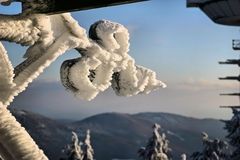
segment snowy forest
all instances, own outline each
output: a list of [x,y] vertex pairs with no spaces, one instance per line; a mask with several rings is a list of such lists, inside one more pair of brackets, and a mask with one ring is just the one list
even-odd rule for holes
[[[215,138],[214,140],[210,138],[207,133],[202,132],[202,144],[198,144],[202,146],[202,150],[194,152],[188,157],[184,152],[179,158],[179,160],[188,160],[186,159],[193,160],[238,160],[240,155],[240,150],[239,152],[240,145],[239,141],[240,137],[239,130],[240,132],[240,111],[236,109],[232,109],[233,111],[233,115],[232,120],[224,121],[225,125],[225,129],[227,130],[228,134],[226,137],[227,141]],[[146,146],[140,147],[137,152],[140,159],[145,160],[172,160],[172,153],[175,151],[171,149],[171,142],[167,138],[165,133],[161,133],[161,126],[158,124],[154,124],[152,128],[152,135],[147,142]],[[91,145],[90,136],[90,131],[88,130],[86,134],[86,139],[85,137],[84,143],[79,142],[77,134],[74,131],[72,134],[72,140],[71,144],[67,145],[63,151],[66,155],[66,157],[60,160],[94,160],[94,150]]]
[[[142,95],[148,95],[153,92],[162,89],[167,88],[167,84],[158,78],[158,72],[140,65],[137,58],[130,54],[132,48],[130,47],[132,28],[110,20],[98,20],[86,29],[69,12],[116,5],[139,2],[139,0],[121,1],[110,1],[105,4],[94,3],[90,6],[78,7],[64,4],[67,2],[41,0],[0,0],[0,6],[8,6],[16,2],[22,2],[22,13],[15,15],[0,14],[0,136],[0,160],[46,160],[51,159],[58,160],[107,160],[95,157],[103,157],[109,154],[113,160],[131,160],[135,159],[144,160],[240,160],[240,109],[236,107],[228,107],[232,112],[232,118],[227,120],[197,119],[163,113],[157,116],[152,113],[127,114],[113,113],[106,113],[86,118],[80,121],[54,120],[36,113],[10,107],[29,89],[36,79],[61,57],[65,57],[73,49],[79,55],[73,59],[64,59],[59,69],[59,79],[64,89],[77,99],[86,101],[90,103],[102,95],[107,95],[110,89],[118,96],[127,98]],[[9,43],[14,43],[27,49],[23,56],[23,61],[15,66],[7,50]],[[222,125],[223,123],[225,131],[213,130]],[[130,147],[133,155],[125,155],[121,154],[129,152]],[[57,3],[62,3],[67,6],[59,7]],[[213,137],[223,135],[225,133],[224,137]],[[57,154],[58,158],[51,158]],[[177,128],[180,132],[174,132]],[[50,148],[51,144],[56,146]],[[104,101],[108,101],[107,97]],[[102,155],[97,155],[102,152]]]

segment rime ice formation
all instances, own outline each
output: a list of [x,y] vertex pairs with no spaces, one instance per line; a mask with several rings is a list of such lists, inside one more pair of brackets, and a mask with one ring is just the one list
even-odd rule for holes
[[[5,90],[6,91],[10,88],[14,87],[13,79],[14,77],[14,72],[11,62],[10,62],[6,51],[2,44],[0,42],[0,67],[1,65],[0,72],[0,85],[1,91],[3,90],[3,91]],[[0,93],[1,94],[6,94],[3,92],[1,92]],[[3,96],[4,95],[0,95],[2,98]]]
[[[134,59],[128,55],[129,47],[129,35],[127,29],[119,24],[107,21],[100,21],[91,26],[89,38],[85,30],[79,26],[77,21],[72,18],[70,14],[65,14],[53,15],[49,16],[43,15],[37,15],[25,16],[21,15],[13,16],[0,15],[0,40],[14,42],[24,46],[30,46],[24,56],[26,60],[14,68],[9,60],[5,49],[0,41],[0,135],[0,142],[1,154],[5,160],[47,160],[47,158],[38,147],[27,133],[7,110],[6,107],[13,101],[14,97],[26,89],[29,84],[40,75],[40,73],[60,56],[68,50],[72,49],[76,49],[80,52],[82,57],[64,62],[61,68],[61,79],[65,87],[73,92],[78,96],[84,99],[89,100],[93,99],[98,93],[103,91],[112,86],[118,95],[127,96],[135,95],[141,93],[147,93],[160,87],[165,87],[165,84],[156,79],[156,74],[152,71],[143,67],[136,65]],[[11,1],[2,0],[1,2],[6,4]]]
[[0,153],[4,160],[47,160],[47,158],[43,153],[43,151],[38,148],[38,147],[26,131],[16,120],[7,109],[7,108],[0,106],[1,107],[0,112],[0,141]]
[[[31,45],[24,56],[27,58],[24,62],[15,67],[13,75],[9,72],[9,75],[13,76],[14,76],[13,82],[14,83],[10,83],[15,87],[10,87],[3,89],[5,90],[0,89],[0,101],[5,105],[9,105],[18,94],[26,89],[26,88],[34,79],[38,77],[40,73],[61,55],[70,49],[78,47],[85,48],[90,45],[90,43],[87,37],[84,29],[80,27],[76,21],[72,18],[70,14],[63,14],[59,15],[48,16],[42,15],[36,15],[29,18],[23,17],[25,18],[7,17],[0,19],[0,39],[5,40],[12,41],[18,43],[22,45]],[[6,52],[1,44],[0,56],[6,58],[6,62],[1,61],[5,61],[1,59],[0,65],[9,61],[7,57]],[[9,65],[1,65],[0,67],[6,70],[13,70],[9,62]],[[12,34],[3,34],[9,32]],[[0,82],[2,86],[4,82]]]
[[59,56],[68,50],[76,48],[81,53],[82,57],[72,60],[65,61],[61,68],[61,77],[63,85],[68,89],[74,92],[77,96],[87,100],[92,100],[98,93],[103,91],[112,85],[113,88],[118,95],[125,96],[130,96],[142,93],[147,93],[160,87],[165,87],[165,84],[157,80],[155,72],[140,66],[135,65],[134,59],[128,55],[129,49],[129,34],[126,28],[119,24],[107,21],[100,21],[91,26],[89,38],[88,38],[84,29],[80,27],[76,21],[72,18],[70,14],[63,14],[51,16],[36,15],[29,18],[25,17],[20,18],[4,16],[0,18],[0,39],[15,42],[24,45],[30,45],[25,55],[26,60],[14,69],[14,74],[12,74],[12,69],[3,46],[1,45],[0,55],[3,59],[1,63],[6,63],[8,67],[5,64],[0,67],[9,72],[8,76],[13,78],[9,82],[3,81],[1,85],[5,83],[10,83],[8,88],[4,90],[0,90],[0,99],[3,104],[9,105],[18,94],[26,89],[27,86],[47,67]]
[[97,94],[105,90],[111,86],[115,91],[117,95],[124,96],[130,96],[135,95],[141,93],[147,93],[160,87],[165,87],[166,85],[160,81],[157,80],[155,72],[140,66],[136,66],[134,59],[128,55],[129,49],[129,34],[127,29],[123,26],[119,24],[104,20],[102,20],[92,25],[89,32],[89,36],[91,39],[91,45],[85,49],[78,47],[77,50],[81,53],[82,57],[80,58],[65,61],[61,68],[61,79],[64,86],[69,90],[73,92],[77,96],[87,100],[91,100],[96,97]]
[[47,67],[59,56],[68,50],[78,47],[85,48],[89,45],[88,42],[89,42],[84,29],[80,27],[74,19],[68,14],[63,14],[59,15],[48,16],[42,15],[34,15],[30,17],[13,16],[0,16],[0,39],[18,43],[22,45],[30,45],[25,56],[26,60],[14,69],[13,68],[9,60],[6,52],[1,43],[0,48],[0,65],[1,73],[5,74],[1,76],[0,86],[5,86],[0,88],[0,110],[1,114],[0,125],[0,129],[1,135],[0,140],[1,154],[5,160],[47,160],[47,158],[34,142],[27,132],[20,125],[10,113],[6,109],[15,96],[16,96],[21,92]]

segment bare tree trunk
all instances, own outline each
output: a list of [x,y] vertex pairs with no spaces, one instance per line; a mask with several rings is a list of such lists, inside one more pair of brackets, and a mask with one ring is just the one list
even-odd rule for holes
[[21,125],[21,124],[17,122],[15,118],[9,111],[5,106],[1,105],[0,108],[0,148],[0,152],[3,157],[6,160],[10,160],[9,157],[12,160],[48,160],[48,159],[44,154],[43,152],[37,145],[31,137],[27,132]]

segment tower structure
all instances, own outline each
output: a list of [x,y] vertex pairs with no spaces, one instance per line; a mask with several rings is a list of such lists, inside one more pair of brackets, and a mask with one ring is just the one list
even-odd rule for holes
[[[238,59],[229,59],[225,61],[219,62],[219,64],[224,65],[238,65],[236,66],[240,67],[240,58]],[[240,85],[240,74],[237,76],[230,76],[218,78],[221,80],[234,80],[239,82]],[[237,50],[236,51],[240,50],[240,44],[239,46],[240,42],[239,44],[240,41],[238,40],[233,40],[232,46],[233,50]],[[222,96],[234,96],[239,98],[240,101],[240,89],[239,87],[239,92],[235,93],[225,93],[219,94]],[[240,109],[240,105],[236,105],[238,106],[221,106],[221,108],[231,108]]]
[[[240,0],[187,0],[187,6],[190,7],[196,7],[200,9],[214,22],[218,24],[232,26],[240,26],[240,9],[239,11],[240,5]],[[221,62],[219,62],[219,64],[228,65],[236,65],[240,68],[240,58],[236,59],[229,59],[225,61]],[[218,78],[221,80],[229,80],[238,81],[240,84],[240,73],[239,75],[233,76],[229,76]],[[232,49],[235,51],[240,51],[240,40],[232,40]],[[240,89],[238,93],[225,93],[219,94],[222,96],[234,96],[239,98],[240,100]],[[240,105],[235,105],[237,106],[221,106],[221,108],[233,108],[239,110],[240,110]]]
[[[227,61],[219,62],[219,64],[228,65],[238,65],[236,66],[240,67],[240,58],[238,59],[228,59]],[[230,76],[218,78],[221,80],[234,80],[239,82],[239,86],[240,86],[240,73],[239,76]],[[240,88],[239,88],[239,92],[231,93],[225,93],[219,94],[222,96],[231,96],[238,97],[240,101]],[[237,106],[221,106],[221,108],[230,108],[240,110],[240,105],[235,105]],[[236,45],[235,47],[233,42],[233,48],[235,50],[240,50],[240,47],[236,48]],[[232,41],[234,42],[235,40]]]
[[[197,7],[201,9],[208,17],[216,23],[219,24],[231,26],[240,26],[240,0],[187,0],[187,6],[190,7]],[[233,147],[232,153],[228,156],[230,156],[229,159],[234,160],[239,160],[240,158],[240,135],[239,137],[240,129],[240,105],[235,105],[237,106],[221,106],[221,108],[228,108],[232,109],[233,113],[233,116],[231,120],[225,121],[225,128],[229,134],[225,137],[229,140],[229,144]],[[219,64],[234,65],[238,65],[236,66],[240,67],[240,56],[239,59],[229,59],[223,62],[219,62]],[[232,46],[233,50],[238,51],[240,51],[240,40],[233,40],[232,42]],[[218,79],[222,80],[234,80],[239,82],[240,84],[240,74],[237,76],[229,76],[221,78]],[[240,99],[240,86],[239,88],[239,92],[237,93],[226,93],[220,95],[227,96],[236,96]]]

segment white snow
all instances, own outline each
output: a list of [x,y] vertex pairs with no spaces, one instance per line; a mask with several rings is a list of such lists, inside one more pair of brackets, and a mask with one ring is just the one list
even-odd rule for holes
[[[139,66],[135,65],[135,60],[128,54],[130,45],[129,40],[129,35],[128,31],[125,27],[120,24],[112,22],[105,20],[101,20],[92,25],[90,29],[90,38],[92,38],[90,47],[84,48],[77,48],[83,56],[80,58],[68,61],[65,62],[61,69],[61,74],[63,85],[68,89],[74,92],[75,95],[83,99],[87,100],[91,100],[95,98],[100,92],[104,91],[111,86],[115,91],[117,95],[122,96],[132,96],[141,93],[147,94],[156,89],[162,87],[166,87],[166,85],[160,81],[156,79],[156,73],[146,68]],[[95,75],[90,78],[91,75]]]
[[[5,39],[19,43],[23,45],[32,45],[27,51],[26,55],[25,53],[26,60],[15,68],[15,77],[13,82],[15,86],[4,93],[6,94],[1,94],[0,101],[5,105],[9,105],[13,101],[14,97],[26,89],[26,88],[34,79],[38,77],[40,73],[61,55],[70,49],[76,48],[78,46],[85,48],[88,44],[88,40],[84,29],[80,27],[76,27],[77,22],[73,20],[70,14],[63,14],[59,15],[55,15],[51,16],[40,15],[32,16],[31,19],[16,20],[10,16],[10,18],[6,17],[0,20],[0,38]],[[5,55],[6,58],[6,52],[1,51],[1,55]],[[11,32],[11,35],[7,34],[7,32]],[[2,67],[0,68],[6,67],[5,63]],[[72,29],[78,30],[73,32]],[[35,32],[34,30],[38,31],[40,32]],[[81,35],[83,37],[77,37]],[[0,90],[0,93],[4,91]],[[5,35],[1,33],[6,33]]]
[[75,132],[72,132],[72,140],[71,144],[67,145],[63,151],[66,155],[66,158],[62,158],[62,159],[66,159],[67,160],[67,159],[71,160],[69,159],[76,160],[83,160],[83,152],[81,148],[81,143],[83,143],[79,141],[78,136]]
[[187,160],[187,158],[186,154],[182,154],[181,156],[181,160]]
[[9,160],[38,160],[47,160],[48,158],[44,155],[42,150],[40,150],[36,144],[32,139],[28,133],[26,131],[16,120],[8,110],[4,107],[0,106],[0,136],[0,146],[1,150],[0,152],[2,156],[7,156],[2,158]]
[[69,60],[65,62],[61,69],[61,77],[63,85],[68,89],[74,92],[75,95],[86,100],[92,100],[101,92],[112,86],[118,96],[131,96],[143,93],[147,94],[156,89],[162,87],[167,87],[164,83],[156,79],[156,73],[146,68],[136,65],[134,59],[128,54],[130,45],[129,40],[129,34],[127,29],[120,24],[111,22],[106,20],[102,20],[97,22],[91,26],[89,38],[85,30],[79,26],[77,21],[72,18],[70,14],[61,14],[59,15],[46,16],[44,15],[34,15],[29,18],[23,17],[12,17],[0,16],[0,39],[11,41],[24,45],[30,45],[25,55],[26,60],[15,68],[15,76],[13,73],[13,69],[10,62],[7,57],[7,54],[2,45],[0,45],[0,53],[5,63],[0,62],[1,68],[9,67],[3,72],[9,79],[1,82],[3,85],[9,83],[12,87],[9,86],[7,91],[0,91],[0,99],[3,104],[8,105],[13,101],[14,97],[26,89],[26,88],[34,79],[38,77],[40,73],[61,55],[70,49],[76,48],[83,56],[74,60]]
[[[6,90],[13,87],[14,85],[13,81],[14,75],[13,70],[14,70],[10,61],[8,57],[7,52],[1,43],[0,44],[0,86],[1,90]],[[3,93],[1,92],[0,92],[1,95]]]

